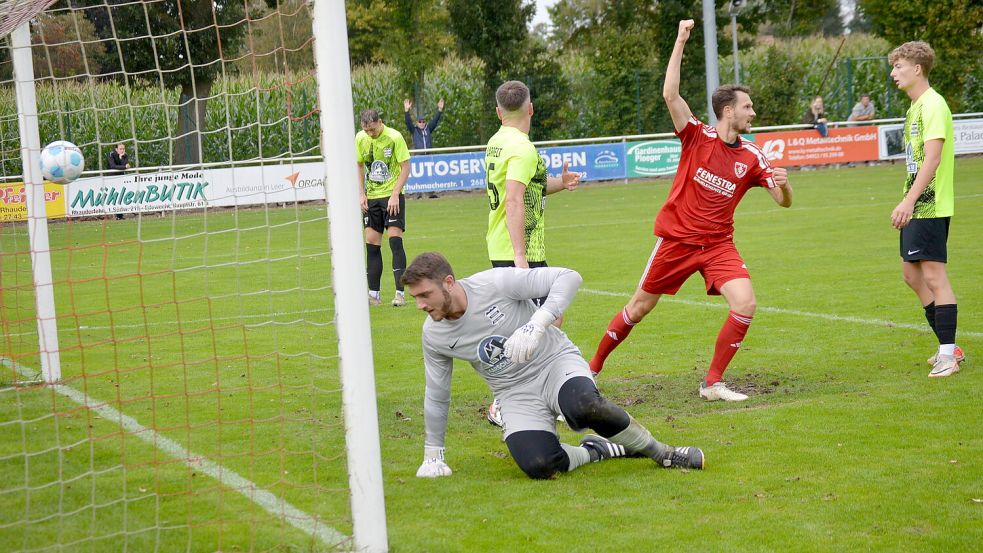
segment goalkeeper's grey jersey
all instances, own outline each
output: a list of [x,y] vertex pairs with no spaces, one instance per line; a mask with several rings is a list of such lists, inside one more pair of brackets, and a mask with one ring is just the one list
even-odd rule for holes
[[532,359],[526,363],[514,363],[504,356],[503,345],[513,332],[527,323],[537,309],[530,299],[548,296],[542,307],[558,318],[570,304],[582,281],[580,275],[572,270],[554,266],[534,269],[494,268],[458,281],[467,295],[468,305],[464,315],[456,320],[433,321],[428,316],[423,325],[423,351],[426,373],[426,392],[424,406],[427,445],[443,446],[450,395],[453,357],[467,361],[488,384],[496,395],[515,386],[520,386],[532,380],[557,357],[571,353],[581,355],[580,351],[561,330],[550,324]]

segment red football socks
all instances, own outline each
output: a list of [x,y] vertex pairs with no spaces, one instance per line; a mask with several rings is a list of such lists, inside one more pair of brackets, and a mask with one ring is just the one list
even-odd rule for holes
[[600,343],[594,356],[589,363],[592,372],[596,374],[600,372],[607,357],[623,340],[627,338],[632,329],[637,323],[631,320],[628,316],[626,307],[613,317]]
[[709,386],[721,380],[722,376],[728,365],[740,347],[752,321],[753,316],[745,316],[730,310],[727,318],[718,335],[712,360],[706,378],[706,385]]

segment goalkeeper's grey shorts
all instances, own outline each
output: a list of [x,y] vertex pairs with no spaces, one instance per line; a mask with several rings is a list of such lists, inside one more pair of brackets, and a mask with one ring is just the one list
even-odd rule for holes
[[562,385],[570,379],[581,376],[593,379],[589,366],[579,353],[563,353],[551,363],[548,369],[540,372],[535,379],[509,387],[498,392],[495,397],[500,401],[503,420],[503,431],[506,438],[514,432],[533,430],[547,431],[556,434],[556,419],[561,413],[558,403],[558,394]]

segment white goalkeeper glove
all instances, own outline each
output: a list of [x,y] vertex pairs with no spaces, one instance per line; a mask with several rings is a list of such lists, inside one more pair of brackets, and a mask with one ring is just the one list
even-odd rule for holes
[[453,472],[450,468],[444,461],[444,447],[439,447],[425,446],[425,452],[424,459],[415,476],[422,478],[434,478],[446,476],[450,476]]
[[539,309],[531,316],[530,321],[515,331],[504,345],[504,355],[514,362],[521,363],[527,362],[532,358],[542,339],[547,327],[555,321],[556,317],[550,311]]

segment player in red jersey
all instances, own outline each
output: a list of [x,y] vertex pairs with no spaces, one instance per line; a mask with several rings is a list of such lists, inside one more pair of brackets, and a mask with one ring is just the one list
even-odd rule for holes
[[663,94],[682,145],[681,159],[669,196],[656,218],[654,231],[657,241],[639,286],[625,308],[612,319],[590,364],[593,373],[600,372],[609,353],[626,339],[631,329],[655,307],[662,294],[675,294],[688,277],[699,271],[704,278],[708,295],[723,295],[731,309],[717,339],[714,354],[707,374],[699,389],[700,396],[708,400],[738,401],[747,399],[746,395],[730,390],[720,377],[740,346],[752,320],[756,305],[749,273],[733,242],[733,213],[746,191],[755,186],[766,187],[778,205],[788,208],[793,200],[785,169],[771,167],[761,150],[739,135],[750,132],[750,124],[755,115],[748,88],[738,85],[723,85],[712,94],[712,107],[718,119],[716,126],[705,125],[693,116],[689,106],[679,94],[680,66],[684,47],[694,25],[693,19],[680,22],[676,41],[668,64]]

